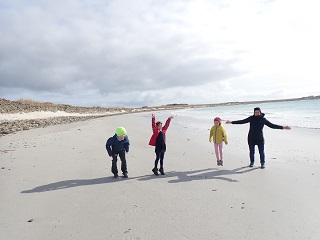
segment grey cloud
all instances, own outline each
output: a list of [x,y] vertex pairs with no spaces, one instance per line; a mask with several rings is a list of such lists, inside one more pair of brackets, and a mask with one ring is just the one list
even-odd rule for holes
[[158,5],[153,6],[154,1],[138,1],[137,7],[133,2],[121,1],[111,1],[104,5],[99,1],[82,1],[78,3],[74,2],[56,1],[52,2],[34,1],[34,5],[22,5],[18,8],[1,9],[0,30],[5,33],[0,40],[0,83],[2,87],[61,94],[72,94],[76,91],[82,92],[86,90],[99,93],[103,96],[120,91],[145,91],[157,89],[164,89],[185,86],[196,86],[228,78],[242,74],[233,67],[237,59],[224,60],[214,57],[214,53],[209,54],[205,51],[212,46],[187,31],[189,27],[183,24],[178,14],[184,9],[181,1],[162,1],[163,6]]
[[[122,40],[120,46],[115,48],[101,42],[99,51],[95,50],[95,46],[90,47],[90,39],[85,40],[79,40],[70,33],[69,38],[66,42],[61,43],[54,40],[54,39],[46,41],[37,39],[32,39],[29,41],[19,41],[5,49],[1,55],[1,70],[0,77],[3,85],[8,86],[14,86],[32,88],[43,90],[47,88],[54,90],[58,90],[64,88],[64,86],[76,81],[89,81],[98,88],[105,92],[119,85],[125,84],[134,90],[140,90],[153,89],[155,84],[162,82],[158,87],[163,88],[170,86],[197,85],[210,81],[220,80],[224,77],[229,77],[236,74],[236,70],[232,68],[232,62],[211,58],[197,57],[198,53],[196,51],[180,56],[184,49],[176,49],[172,46],[179,45],[183,48],[184,42],[167,42],[172,47],[167,49],[135,50],[135,46],[131,44],[130,39]],[[121,38],[121,36],[113,36],[113,38]],[[126,45],[123,49],[121,45]]]

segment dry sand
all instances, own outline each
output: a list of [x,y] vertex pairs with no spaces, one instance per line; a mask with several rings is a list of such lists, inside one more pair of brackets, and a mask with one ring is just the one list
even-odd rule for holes
[[[246,141],[248,125],[225,125],[230,143],[224,147],[224,167],[217,167],[212,144],[208,142],[210,124],[200,131],[194,131],[190,123],[179,117],[174,118],[167,134],[167,152],[165,158],[165,176],[154,176],[151,171],[154,159],[154,149],[147,144],[151,134],[151,113],[134,114],[113,116],[86,121],[19,132],[0,137],[0,239],[11,240],[59,240],[75,239],[79,240],[132,239],[165,239],[169,240],[192,239],[282,239],[320,239],[320,165],[319,130],[301,129],[294,128],[290,131],[265,129],[267,169],[259,169],[258,160],[255,168],[248,168],[248,151]],[[127,156],[128,161],[129,179],[114,179],[110,171],[111,159],[107,156],[104,145],[107,138],[113,135],[117,126],[126,127],[132,148]],[[164,121],[171,112],[163,112],[155,114]]]
[[90,113],[70,113],[63,111],[50,112],[46,111],[38,111],[36,112],[26,112],[18,113],[4,114],[0,114],[0,120],[7,121],[19,120],[36,119],[46,118],[53,117],[73,116],[86,116],[105,115],[111,115],[119,113],[120,112],[114,111],[116,112],[110,112]]

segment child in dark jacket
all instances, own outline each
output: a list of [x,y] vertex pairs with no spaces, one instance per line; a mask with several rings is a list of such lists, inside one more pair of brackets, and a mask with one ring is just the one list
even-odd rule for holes
[[149,145],[154,146],[155,146],[156,159],[155,160],[154,167],[152,170],[154,174],[158,176],[158,168],[157,168],[159,160],[160,160],[160,168],[159,170],[162,175],[165,175],[163,165],[164,156],[166,151],[166,132],[170,124],[171,120],[174,116],[170,116],[166,121],[165,125],[162,128],[162,123],[159,121],[156,122],[154,113],[153,115],[152,113],[152,126],[153,134],[150,139],[149,144]]
[[126,130],[126,129],[122,127],[118,127],[114,136],[109,138],[106,143],[106,149],[108,153],[109,156],[112,157],[112,164],[111,171],[114,175],[114,179],[118,177],[117,161],[118,160],[117,156],[119,155],[121,162],[121,170],[123,174],[124,178],[128,178],[127,164],[126,161],[126,155],[129,151],[129,145],[130,145]]

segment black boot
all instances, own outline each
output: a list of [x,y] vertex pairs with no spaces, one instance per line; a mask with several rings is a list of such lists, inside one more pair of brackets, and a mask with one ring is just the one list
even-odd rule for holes
[[160,168],[159,171],[161,174],[161,175],[165,175],[164,170],[163,168]]
[[158,173],[158,169],[157,168],[153,168],[152,171],[156,176],[160,175]]

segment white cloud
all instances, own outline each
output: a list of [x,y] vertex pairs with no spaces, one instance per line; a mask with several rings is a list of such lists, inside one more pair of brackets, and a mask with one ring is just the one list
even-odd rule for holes
[[[191,103],[231,101],[285,97],[293,97],[319,94],[319,74],[317,70],[317,59],[320,53],[318,28],[319,18],[317,11],[320,4],[315,1],[289,0],[260,1],[246,0],[242,1],[172,0],[153,1],[149,0],[121,1],[46,1],[36,0],[31,2],[19,1],[1,1],[0,6],[0,30],[3,34],[0,39],[0,97],[15,99],[30,97],[34,99],[78,105],[115,105],[119,106],[163,104],[184,102]],[[118,98],[117,92],[126,97]]]

